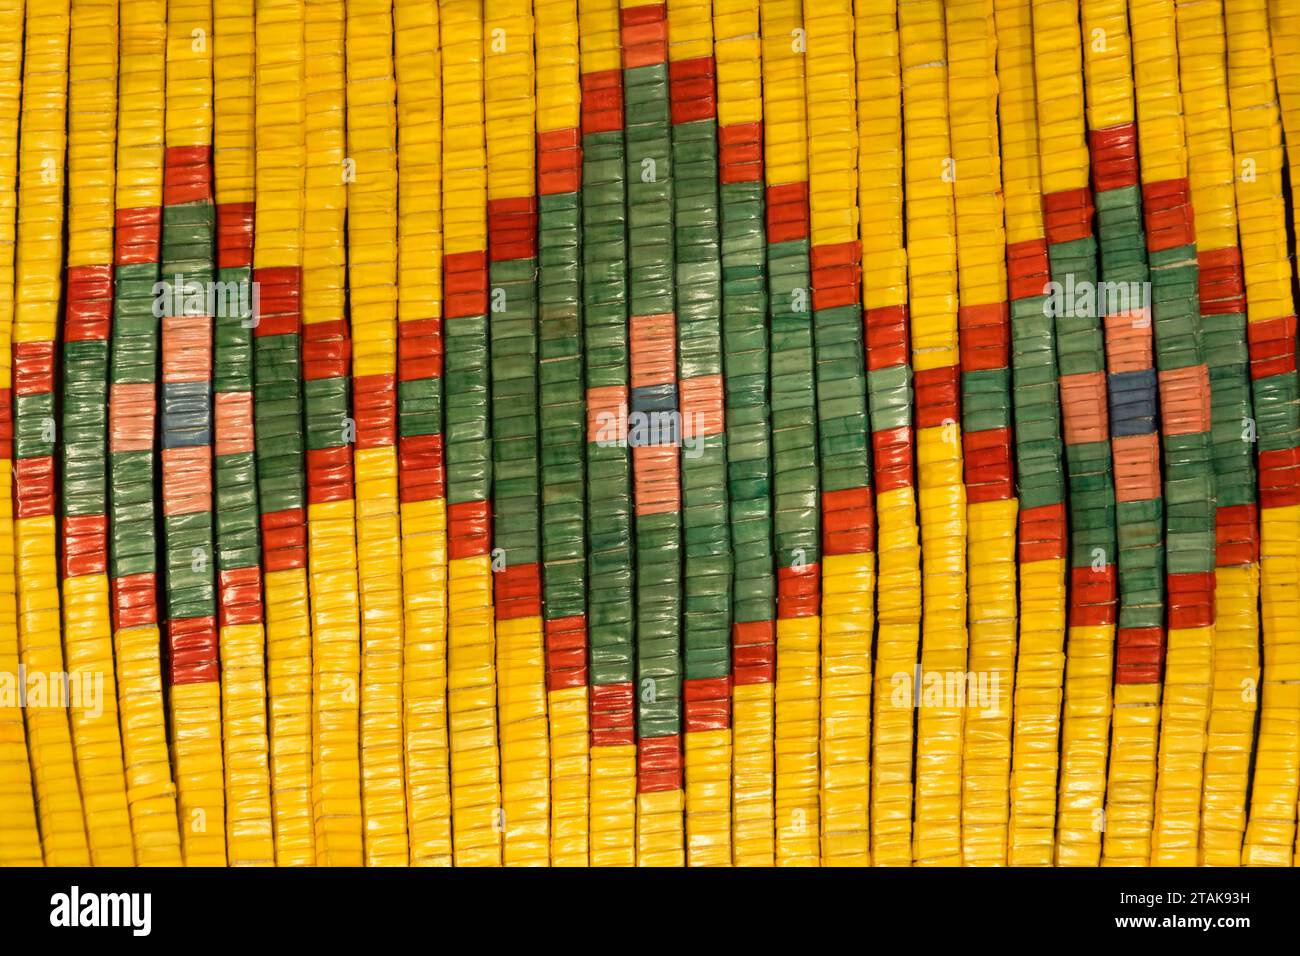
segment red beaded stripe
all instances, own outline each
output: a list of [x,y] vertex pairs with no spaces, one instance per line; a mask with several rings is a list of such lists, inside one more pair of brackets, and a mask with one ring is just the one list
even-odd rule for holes
[[733,677],[735,685],[744,685],[774,682],[775,676],[775,623],[771,621],[735,622],[732,629],[733,647]]
[[581,185],[581,167],[583,156],[579,129],[567,129],[539,132],[537,136],[537,159],[538,195],[552,195],[578,192]]
[[861,249],[858,241],[836,244],[825,244],[813,247],[810,258],[813,311],[841,307],[858,305],[861,293]]
[[262,579],[260,566],[255,565],[247,567],[226,570],[219,573],[217,583],[219,594],[219,625],[223,627],[248,624],[261,624],[263,620],[263,610],[261,592]]
[[170,685],[215,682],[219,679],[217,630],[215,617],[206,617],[170,619],[167,623],[168,645],[170,649]]
[[1164,631],[1159,627],[1119,629],[1117,636],[1115,663],[1115,683],[1121,685],[1160,683],[1164,652]]
[[820,608],[820,564],[813,563],[797,567],[778,567],[777,572],[778,596],[778,619],[786,619],[817,616]]
[[265,514],[260,515],[265,569],[268,573],[283,570],[306,568],[306,530],[304,508],[294,508]]
[[68,267],[66,274],[67,278],[65,318],[63,332],[64,341],[103,341],[108,339],[110,330],[114,288],[113,283],[114,266],[105,264],[92,266]]
[[1089,131],[1088,135],[1094,190],[1099,193],[1121,188],[1137,186],[1139,179],[1136,124],[1130,123]]
[[155,573],[143,573],[115,578],[110,582],[113,600],[114,630],[157,624],[158,619],[156,606],[157,580]]
[[613,746],[635,744],[634,685],[630,682],[603,685],[597,684],[591,686],[591,742],[593,746]]
[[491,524],[491,513],[488,501],[459,502],[448,505],[447,535],[449,559],[454,560],[485,555],[490,552]]
[[1117,617],[1117,585],[1116,566],[1112,563],[1099,570],[1089,566],[1070,568],[1071,607],[1069,613],[1069,627],[1077,627],[1115,625]]
[[763,176],[763,126],[761,122],[754,122],[721,127],[718,132],[720,175],[720,183],[727,184],[762,182]]
[[1259,506],[1266,509],[1300,505],[1300,447],[1270,451],[1261,451],[1258,457],[1259,479]]
[[918,429],[938,427],[957,422],[960,389],[958,366],[945,366],[938,368],[919,370],[914,373],[915,409],[915,422]]
[[865,554],[874,550],[875,538],[875,515],[870,487],[863,486],[839,491],[824,491],[822,495],[822,552],[827,555]]
[[684,706],[685,728],[688,733],[697,731],[724,730],[730,727],[731,713],[731,677],[688,680],[684,686]]
[[400,438],[398,449],[400,499],[402,503],[446,498],[446,476],[443,434],[408,436]]
[[487,251],[466,252],[444,255],[444,319],[486,315],[488,308]]
[[64,516],[62,524],[63,553],[62,558],[63,578],[92,574],[107,573],[107,517],[103,514],[82,516]]
[[586,621],[584,616],[569,616],[545,621],[545,645],[547,690],[552,691],[566,688],[586,686],[588,678]]
[[117,265],[156,264],[159,258],[162,213],[160,206],[130,209],[117,209],[115,213],[115,261]]
[[1232,566],[1253,564],[1259,561],[1258,508],[1255,503],[1218,507],[1216,513],[1216,563],[1220,566]]
[[217,206],[217,268],[247,268],[252,267],[254,202],[226,203]]
[[1019,531],[1018,552],[1020,564],[1046,560],[1063,559],[1066,555],[1066,507],[1064,502],[1024,509],[1019,512]]
[[351,346],[346,323],[341,319],[303,325],[302,332],[302,376],[305,381],[345,377],[350,369]]
[[535,195],[490,200],[488,204],[488,236],[491,262],[497,262],[536,258],[537,246],[538,204]]
[[1007,262],[1010,300],[1016,300],[1035,297],[1044,294],[1050,279],[1050,262],[1045,238],[1008,244],[1007,249]]
[[581,118],[583,135],[623,131],[623,92],[622,71],[618,69],[581,74]]
[[493,586],[496,620],[506,620],[541,616],[541,585],[540,568],[536,562],[515,566],[508,566],[495,573]]
[[1195,230],[1189,183],[1185,178],[1144,184],[1142,188],[1143,210],[1149,251],[1156,252],[1187,246],[1195,243]]
[[1046,242],[1050,246],[1086,238],[1092,236],[1092,221],[1094,210],[1091,191],[1087,186],[1078,189],[1060,191],[1043,196]]
[[1240,252],[1236,246],[1215,250],[1198,251],[1199,285],[1199,299],[1203,315],[1239,314],[1246,312],[1245,283]]
[[912,486],[914,467],[914,441],[912,428],[904,426],[893,429],[879,430],[872,433],[873,461],[876,490],[878,494]]
[[624,70],[659,64],[667,61],[667,24],[665,4],[651,4],[642,6],[620,9],[620,18],[622,45],[622,65]]
[[683,761],[680,735],[675,734],[657,737],[642,737],[639,741],[637,757],[637,789],[639,793],[681,790],[683,786]]
[[165,149],[163,205],[168,206],[180,204],[209,201],[212,196],[212,178],[211,147],[207,145],[181,147],[169,147]]
[[716,115],[716,100],[714,90],[715,59],[710,56],[671,62],[669,66],[671,123],[676,124],[714,119]]
[[864,317],[868,370],[874,371],[906,364],[909,354],[909,324],[907,307],[902,305],[868,309]]
[[766,213],[767,241],[769,245],[792,241],[807,240],[810,235],[810,215],[808,206],[809,188],[807,181],[768,186],[766,192]]

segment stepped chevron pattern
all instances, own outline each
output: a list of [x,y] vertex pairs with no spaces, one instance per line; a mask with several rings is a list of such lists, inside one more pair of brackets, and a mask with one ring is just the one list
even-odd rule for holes
[[1293,866],[1300,862],[1300,374],[1297,370],[1300,198],[1300,0],[0,0],[0,866]]

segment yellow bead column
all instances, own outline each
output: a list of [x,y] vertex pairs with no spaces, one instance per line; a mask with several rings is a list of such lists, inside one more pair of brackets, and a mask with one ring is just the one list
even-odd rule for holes
[[1231,127],[1221,120],[1228,110],[1226,42],[1222,0],[1180,0],[1176,4],[1176,25],[1189,157],[1189,177],[1198,249],[1201,315],[1211,373],[1218,522],[1213,680],[1205,754],[1197,864],[1240,866],[1250,760],[1253,749],[1259,664],[1259,538],[1255,449],[1242,430],[1254,414],[1250,391],[1245,290],[1233,180],[1236,176]]
[[1023,439],[1016,441],[1018,489],[1021,501],[1018,535],[1020,570],[1018,610],[1020,621],[1013,706],[1012,753],[1007,859],[1010,866],[1051,866],[1053,858],[1066,616],[1066,537],[1060,409],[1056,383],[1057,367],[1054,329],[1044,313],[1044,287],[1048,278],[1047,242],[1044,229],[1030,0],[995,0],[999,94],[999,118],[1010,297],[1016,425],[1023,430],[1035,425],[1033,445]]
[[484,7],[485,124],[488,164],[489,336],[491,343],[493,461],[493,550],[498,672],[498,716],[504,836],[503,860],[506,865],[548,865],[550,845],[549,741],[546,702],[544,639],[541,612],[537,366],[536,154],[535,73],[532,44],[534,26],[531,0],[500,0]]
[[217,268],[219,281],[241,285],[239,309],[226,308],[216,318],[216,344],[214,356],[215,508],[217,515],[218,602],[227,842],[230,865],[275,865],[269,769],[265,656],[265,613],[257,551],[246,544],[257,520],[252,381],[251,277],[254,203],[254,0],[227,0],[214,8],[213,37],[214,104],[213,156],[217,221]]
[[[1055,860],[1058,865],[1096,865],[1100,857],[1115,634],[1114,595],[1114,497],[1106,419],[1104,361],[1099,319],[1055,324],[1064,438],[1068,446],[1083,446],[1090,456],[1073,464],[1068,453],[1064,456],[1071,485],[1070,518],[1087,517],[1091,525],[1071,528],[1070,607],[1061,729]],[[1078,0],[1032,0],[1036,102],[1044,216],[1052,279],[1061,284],[1095,280],[1095,241],[1092,236],[1088,149],[1085,137],[1083,77]],[[1085,535],[1104,546],[1090,547]]]
[[[1300,184],[1300,4],[1293,0],[1268,0],[1269,21],[1276,85],[1286,148],[1286,158],[1292,197],[1293,237],[1300,235],[1300,204],[1295,201],[1296,191]],[[1292,658],[1288,658],[1284,676],[1277,679],[1290,683],[1284,693],[1289,695],[1286,706],[1293,711],[1300,711],[1300,670]],[[1300,733],[1297,714],[1292,713],[1287,716],[1291,723],[1291,782],[1300,770],[1296,765],[1300,760],[1296,738]],[[1295,864],[1300,865],[1300,841],[1296,842]],[[1290,783],[1299,790],[1300,785]]]
[[391,0],[355,0],[347,5],[347,159],[357,165],[348,183],[348,297],[353,356],[353,401],[356,424],[356,526],[361,607],[361,769],[366,864],[371,865],[407,865],[408,859],[402,728],[403,605],[401,531],[399,511],[397,437],[397,262],[394,253],[397,237],[397,130]]
[[769,272],[775,276],[779,265],[783,281],[770,289],[769,310],[772,325],[788,335],[773,339],[772,404],[787,413],[773,416],[775,525],[787,532],[775,534],[778,570],[775,696],[775,795],[776,865],[809,866],[820,863],[819,770],[820,704],[820,547],[812,309],[808,254],[808,156],[804,60],[807,44],[799,0],[761,0],[765,118],[765,166],[769,223],[782,222],[784,230],[768,229]]
[[911,359],[907,331],[908,301],[907,252],[904,244],[903,141],[900,55],[896,0],[855,0],[855,23],[859,144],[859,223],[861,232],[867,377],[878,532],[878,632],[874,680],[870,818],[873,862],[877,865],[910,866],[912,861],[914,690],[922,613],[921,554],[916,506],[915,441]]
[[541,0],[535,6],[535,27],[539,217],[539,314],[540,408],[556,417],[541,431],[542,543],[551,798],[551,864],[558,866],[587,866],[589,858],[589,713],[585,487],[585,406],[583,402],[582,294],[581,273],[563,253],[581,248],[581,99],[577,0]]
[[1282,135],[1264,0],[1226,0],[1224,7],[1237,209],[1247,296],[1248,339],[1251,344],[1253,390],[1258,418],[1258,459],[1260,476],[1261,616],[1263,627],[1263,674],[1249,813],[1241,859],[1243,865],[1287,866],[1293,862],[1300,761],[1300,684],[1296,679],[1296,645],[1300,640],[1300,489],[1296,489],[1292,461],[1300,441],[1300,408],[1294,359],[1296,344],[1292,268],[1288,258],[1283,185]]
[[[300,450],[281,440],[273,445],[269,427],[300,430],[301,395],[270,408],[264,374],[287,376],[296,384],[298,354],[305,198],[306,53],[304,0],[260,0],[256,3],[255,174],[256,206],[253,280],[260,288],[260,306],[254,344],[258,373],[254,399],[262,533],[267,652],[267,691],[276,865],[310,865],[317,862],[312,780],[313,768],[312,620],[307,571],[305,477]],[[292,472],[288,482],[280,469]]]
[[[19,655],[24,672],[56,679],[65,671],[61,639],[53,468],[54,430],[52,385],[61,273],[68,64],[69,3],[65,0],[29,5],[26,17],[26,51],[23,63],[23,101],[19,134],[16,269],[13,333],[14,379],[14,544],[16,559]],[[91,861],[67,702],[60,698],[32,701],[25,714],[45,862],[51,866],[89,866]],[[106,834],[96,832],[95,844]]]
[[[1153,667],[1147,659],[1154,638],[1156,653],[1163,658],[1163,621],[1143,621],[1152,627],[1130,629],[1130,615],[1148,613],[1155,598],[1126,584],[1128,554],[1155,553],[1153,571],[1164,572],[1164,503],[1157,483],[1160,465],[1154,410],[1141,421],[1146,448],[1125,448],[1123,442],[1139,439],[1120,430],[1135,427],[1121,418],[1125,411],[1118,399],[1112,399],[1112,452],[1117,474],[1117,516],[1119,593],[1111,726],[1102,837],[1102,861],[1108,865],[1138,864],[1148,857],[1156,769],[1155,756],[1159,732],[1161,683],[1153,677],[1159,674],[1163,659]],[[1141,197],[1133,166],[1135,122],[1133,68],[1125,0],[1083,0],[1081,7],[1082,50],[1095,197],[1098,205],[1116,205],[1113,195],[1125,203],[1099,222],[1100,253],[1098,277],[1103,283],[1115,279],[1116,267],[1104,243],[1127,240],[1121,264],[1147,282],[1145,249],[1136,248]],[[1151,368],[1152,331],[1149,313],[1136,320],[1124,315],[1105,314],[1099,301],[1096,315],[1105,323],[1109,382],[1113,389],[1117,374],[1134,371],[1122,349],[1135,338],[1142,343],[1137,364]],[[1123,456],[1142,462],[1137,481],[1124,481]],[[1122,156],[1122,185],[1115,185],[1103,162]],[[1129,507],[1154,508],[1153,517],[1133,519]],[[1156,597],[1167,600],[1163,578],[1154,587]],[[1145,547],[1125,552],[1125,541],[1140,541]],[[1116,333],[1136,325],[1136,336]],[[1146,643],[1130,647],[1131,635]],[[1137,485],[1140,490],[1130,491],[1125,485]]]
[[[758,359],[765,374],[770,357],[765,306],[768,284],[762,261],[766,233],[763,220],[763,136],[762,57],[758,0],[715,0],[713,5],[720,155],[722,256],[753,256],[752,276],[742,292],[738,281],[724,288],[724,364],[735,371],[725,377],[728,384],[741,376],[765,412],[756,421],[755,398],[728,387],[728,466],[752,482],[748,501],[740,505],[736,488],[732,488],[732,541],[736,552],[732,636],[732,761],[731,774],[732,864],[739,866],[770,866],[774,861],[774,643],[775,577],[772,557],[770,480],[771,476],[770,391],[766,376],[753,373],[751,362],[731,362],[743,351]],[[746,441],[748,456],[740,455],[739,441]]]
[[[169,754],[162,685],[161,638],[156,609],[157,538],[157,503],[151,489],[147,509],[139,508],[141,485],[153,489],[155,476],[156,374],[151,350],[157,349],[157,333],[151,323],[143,329],[123,329],[120,321],[113,329],[109,428],[110,554],[119,703],[129,804],[138,865],[180,866],[182,861],[176,793]],[[164,161],[166,10],[164,0],[150,0],[120,6],[115,256],[117,279],[115,310],[118,314],[149,315],[154,305],[152,281],[157,278]],[[135,293],[128,307],[125,293],[139,288],[145,275],[151,280],[147,291]],[[148,356],[149,370],[139,368],[142,352]],[[147,472],[137,466],[148,460]]]
[[[404,619],[403,704],[408,829],[411,865],[451,865],[451,817],[447,707],[447,506],[442,413],[443,309],[442,266],[442,57],[438,5],[417,0],[396,0],[394,12],[398,139],[398,337],[399,489],[401,504]],[[416,393],[409,400],[402,389]]]
[[962,855],[965,865],[1006,865],[1009,816],[1013,681],[1017,645],[1016,552],[1018,501],[1013,491],[1012,424],[1006,241],[1002,215],[993,0],[954,0],[945,5],[959,278],[965,483],[967,488],[969,611],[969,655],[963,682],[966,710],[962,762]]
[[808,47],[806,101],[809,143],[809,192],[812,306],[819,368],[818,392],[824,399],[818,416],[822,443],[822,551],[820,811],[822,865],[859,866],[870,865],[869,780],[872,639],[875,622],[875,519],[870,485],[869,422],[866,412],[866,369],[861,308],[857,99],[852,0],[804,4],[804,22]]
[[[212,315],[182,315],[170,309],[161,319],[161,484],[166,632],[171,651],[170,729],[181,824],[182,848],[187,866],[224,866],[227,862],[224,765],[221,736],[221,692],[215,592],[211,441],[193,446],[195,426],[187,420],[202,401],[206,429],[211,429]],[[212,87],[211,3],[206,0],[167,0],[166,110],[161,278],[167,293],[198,281],[181,271],[196,260],[211,269],[214,250],[194,251],[199,244],[190,234],[201,228],[209,242],[216,237],[211,191]],[[199,402],[192,396],[195,387],[206,390]],[[207,173],[198,190],[192,180]],[[185,411],[174,417],[168,414],[179,407]]]
[[503,820],[498,743],[496,649],[491,562],[491,452],[488,425],[487,310],[487,164],[484,117],[484,20],[481,0],[447,0],[442,4],[444,152],[443,201],[445,238],[444,261],[447,375],[464,375],[465,389],[448,394],[447,419],[466,422],[465,434],[448,441],[448,705],[450,737],[454,864],[501,866]]
[[911,345],[916,387],[917,464],[923,568],[923,609],[919,687],[912,687],[918,701],[913,861],[918,865],[959,865],[962,860],[961,827],[961,772],[964,708],[945,691],[954,674],[965,675],[967,650],[966,591],[966,507],[958,386],[957,257],[953,185],[960,171],[953,162],[950,138],[947,58],[942,4],[931,0],[899,0],[903,102],[907,232],[910,265]]
[[[16,175],[23,44],[23,0],[8,0],[0,5],[0,425],[12,435],[13,400],[11,339],[14,314],[14,268],[16,209]],[[0,702],[0,866],[42,864],[42,858],[24,719],[19,699]],[[0,442],[0,673],[17,676],[20,663],[14,569],[12,438]]]
[[[69,90],[67,302],[64,327],[62,521],[64,640],[70,687],[79,693],[69,710],[93,865],[131,866],[135,861],[122,756],[111,629],[107,567],[106,470],[103,466],[107,420],[108,334],[111,319],[117,71],[117,4],[103,0],[77,0],[72,9]],[[85,475],[89,464],[99,474]]]
[[1175,313],[1167,333],[1163,307],[1155,313],[1157,349],[1161,354],[1161,404],[1164,432],[1182,444],[1178,471],[1166,463],[1166,496],[1169,513],[1168,542],[1169,620],[1149,862],[1154,865],[1196,866],[1207,729],[1211,704],[1216,627],[1214,606],[1217,503],[1211,411],[1209,358],[1212,345],[1203,327],[1198,287],[1190,296],[1181,291],[1188,278],[1199,278],[1194,259],[1199,246],[1195,226],[1177,48],[1174,0],[1133,0],[1128,9],[1133,38],[1142,176],[1148,196],[1148,246],[1157,303],[1166,298],[1163,290],[1174,289],[1181,313]]
[[360,434],[349,399],[351,338],[345,319],[347,251],[344,238],[349,184],[359,175],[356,160],[348,156],[345,126],[346,78],[346,5],[340,0],[324,0],[308,6],[304,31],[306,58],[311,67],[305,74],[306,115],[302,301],[303,410],[306,445],[307,542],[312,644],[312,797],[316,865],[361,866],[363,855],[360,761],[361,636],[353,440]]
[[620,15],[618,0],[579,0],[579,25],[583,144],[583,276],[587,430],[588,594],[588,657],[591,686],[589,854],[591,866],[634,866],[636,855],[635,643],[631,450],[623,443],[605,440],[597,424],[601,414],[626,415],[629,381],[626,176]]

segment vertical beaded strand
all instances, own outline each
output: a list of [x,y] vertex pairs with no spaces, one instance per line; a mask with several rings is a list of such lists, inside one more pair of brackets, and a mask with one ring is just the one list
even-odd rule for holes
[[[1293,220],[1289,238],[1293,244],[1300,232],[1300,204],[1295,198],[1300,187],[1300,6],[1293,0],[1268,0],[1269,34],[1272,46],[1276,88],[1283,129],[1291,199],[1289,204]],[[1291,767],[1289,780],[1294,781],[1300,774],[1300,743],[1293,738],[1300,737],[1299,717],[1289,715],[1291,743],[1290,750]],[[1296,855],[1293,862],[1300,863],[1300,841],[1296,841]],[[1288,784],[1295,787],[1300,793],[1300,784]],[[1291,259],[1295,259],[1293,245]]]
[[854,20],[851,0],[805,4],[804,16],[807,44],[805,95],[809,142],[809,224],[811,293],[817,366],[818,424],[821,495],[822,605],[821,628],[820,773],[821,865],[860,866],[870,864],[869,776],[871,689],[871,647],[875,624],[875,514],[870,482],[871,464],[861,297],[862,285],[858,198],[858,131]]
[[589,861],[589,745],[590,735],[586,551],[587,533],[584,388],[582,328],[581,97],[577,0],[539,0],[535,13],[537,124],[539,381],[543,598],[551,788],[550,855],[553,866],[587,866]]
[[213,40],[214,95],[213,162],[216,211],[216,279],[226,291],[225,305],[214,318],[213,398],[214,414],[214,492],[223,758],[225,772],[227,844],[232,865],[275,865],[270,785],[265,662],[265,609],[262,597],[253,416],[252,273],[255,159],[254,154],[254,3],[250,0],[234,0],[214,9]]
[[111,0],[78,0],[72,5],[68,109],[68,174],[66,287],[62,363],[61,533],[63,624],[70,687],[103,680],[102,700],[95,713],[87,712],[88,697],[69,709],[75,749],[87,756],[77,762],[93,865],[131,866],[135,861],[119,725],[107,572],[107,506],[106,459],[109,338],[111,325],[117,71],[117,4]]
[[[65,0],[27,7],[19,132],[17,225],[15,259],[14,316],[12,330],[13,382],[14,538],[20,667],[28,673],[63,673],[65,659],[60,630],[54,465],[56,430],[53,387],[63,249],[62,239],[68,67],[69,3]],[[77,743],[71,731],[66,699],[53,706],[27,709],[25,717],[44,859],[47,866],[91,865],[90,846],[102,846],[103,831],[88,834],[77,770]]]
[[258,292],[258,309],[254,315],[254,426],[267,642],[267,703],[276,862],[280,866],[318,863],[313,786],[313,733],[316,709],[322,705],[313,696],[313,612],[309,602],[306,472],[304,453],[300,331],[304,241],[306,132],[306,49],[304,0],[258,0],[255,9],[256,78],[255,103],[255,195],[253,281]]
[[590,716],[590,864],[595,867],[636,865],[635,592],[632,465],[627,432],[630,374],[628,325],[626,176],[620,16],[617,0],[579,0],[583,167],[582,176],[582,240],[584,361],[586,377],[589,618]]
[[1286,678],[1300,633],[1300,549],[1296,548],[1300,517],[1300,387],[1296,369],[1296,323],[1292,269],[1287,252],[1281,125],[1264,0],[1226,0],[1224,7],[1230,109],[1234,151],[1234,179],[1247,302],[1247,330],[1256,421],[1259,480],[1263,668],[1247,824],[1240,863],[1247,866],[1287,866],[1293,861],[1300,737],[1295,724],[1300,715],[1294,704],[1295,685]]
[[662,0],[619,0],[626,121],[624,130],[628,216],[628,265],[630,381],[628,427],[634,467],[636,558],[637,856],[638,866],[683,866],[682,681],[682,522],[681,473],[676,429],[640,427],[653,421],[680,420],[680,406],[676,359],[679,342],[674,281],[673,208],[675,189],[673,166],[667,46],[667,9]]
[[964,709],[955,699],[934,701],[925,689],[940,673],[965,672],[967,651],[966,508],[960,416],[959,375],[958,268],[953,184],[960,171],[953,165],[948,100],[948,62],[942,4],[933,0],[901,0],[898,9],[901,53],[912,363],[915,369],[918,492],[922,554],[923,617],[919,671],[913,691],[918,701],[913,862],[919,865],[959,865],[961,861],[961,768]]
[[686,866],[729,866],[732,858],[730,796],[731,750],[731,627],[732,545],[728,520],[727,453],[724,412],[718,132],[711,3],[671,1],[668,11],[668,45],[672,130],[677,313],[679,333],[678,359],[684,551],[683,702],[686,808]]
[[1015,676],[1007,863],[1013,866],[1051,866],[1053,858],[1066,619],[1066,559],[1065,486],[1055,329],[1045,306],[1049,268],[1043,215],[1030,0],[996,0],[999,114],[1010,308],[1017,492],[1019,498],[1018,535],[1020,624]]
[[397,0],[393,7],[398,136],[398,471],[401,519],[404,615],[403,710],[406,803],[411,865],[452,865],[449,741],[447,726],[447,520],[444,407],[442,152],[443,143],[441,26],[438,5],[420,0]]
[[[1137,861],[1149,852],[1142,838],[1149,832],[1160,708],[1159,675],[1164,651],[1164,511],[1151,308],[1144,291],[1150,287],[1143,224],[1129,31],[1124,3],[1117,0],[1084,0],[1082,7],[1083,52],[1093,196],[1098,215],[1099,286],[1083,288],[1071,299],[1067,288],[1065,306],[1079,309],[1103,321],[1106,347],[1109,430],[1115,479],[1118,603],[1110,754],[1101,857],[1106,862]],[[1124,296],[1109,296],[1107,289],[1124,290]]]
[[866,371],[878,532],[878,626],[873,697],[870,812],[872,861],[877,865],[912,865],[914,702],[922,602],[919,531],[916,508],[915,443],[911,355],[909,351],[907,253],[904,240],[903,142],[900,53],[896,0],[855,0],[855,18],[859,144],[859,224],[861,230]]
[[[20,663],[13,542],[13,406],[11,338],[14,313],[14,267],[16,214],[16,176],[23,54],[23,0],[8,0],[0,5],[0,544],[0,670],[16,674]],[[0,708],[0,866],[42,864],[42,855],[32,774],[22,709],[8,707]]]
[[353,413],[356,424],[356,526],[361,619],[360,670],[360,801],[354,826],[363,831],[365,865],[406,865],[409,857],[405,800],[402,721],[403,651],[404,642],[402,537],[398,478],[398,266],[393,250],[397,240],[398,198],[396,87],[393,59],[392,0],[351,0],[346,9],[348,160],[357,165],[347,187],[348,313],[352,345]]
[[499,737],[504,824],[504,861],[506,865],[548,865],[550,848],[550,760],[545,675],[546,667],[541,605],[541,510],[538,421],[536,117],[532,0],[502,0],[486,11],[484,46],[488,172],[488,231],[493,459],[493,561],[497,636]]
[[739,866],[773,865],[774,857],[774,709],[776,580],[773,556],[771,425],[763,175],[762,43],[759,34],[759,0],[715,0],[713,5],[717,96],[724,370],[730,534],[734,560],[731,642],[732,708],[732,759],[731,778],[732,864]]
[[1061,314],[1076,289],[1096,286],[1096,242],[1092,232],[1093,202],[1088,186],[1089,158],[1085,135],[1084,97],[1078,0],[1033,0],[1034,65],[1044,216],[1051,284],[1044,308],[1055,322],[1059,384],[1069,490],[1070,563],[1068,624],[1061,733],[1055,859],[1057,865],[1096,865],[1100,858],[1110,716],[1115,615],[1115,506],[1108,424],[1102,324],[1096,317]]
[[339,0],[313,0],[306,10],[304,36],[307,61],[313,65],[305,77],[306,115],[305,144],[306,188],[303,210],[301,369],[306,505],[307,576],[311,611],[312,808],[317,865],[360,865],[364,858],[361,816],[359,703],[365,693],[361,688],[361,616],[354,490],[354,441],[359,431],[350,402],[351,334],[345,308],[346,270],[345,225],[348,207],[347,183],[356,176],[356,160],[346,155],[346,6]]
[[1133,37],[1138,122],[1160,392],[1165,471],[1168,626],[1149,856],[1153,865],[1195,865],[1206,734],[1211,698],[1215,636],[1215,598],[1216,488],[1213,463],[1212,390],[1201,319],[1196,235],[1188,174],[1188,154],[1181,96],[1174,0],[1136,0],[1128,6]]
[[1199,294],[1205,353],[1209,362],[1216,497],[1216,627],[1213,657],[1213,680],[1205,750],[1197,865],[1240,866],[1250,760],[1254,743],[1256,695],[1244,691],[1259,684],[1259,511],[1254,447],[1245,430],[1253,421],[1244,278],[1233,183],[1235,177],[1231,126],[1221,121],[1228,108],[1227,64],[1222,0],[1179,0],[1175,5],[1180,74],[1188,138],[1190,186],[1198,248]]
[[442,188],[445,236],[443,267],[446,362],[446,441],[448,516],[448,705],[451,760],[454,864],[500,866],[503,832],[509,821],[503,819],[498,733],[496,649],[490,545],[492,538],[492,468],[489,408],[487,161],[484,128],[484,25],[482,0],[446,0],[441,7],[443,44],[444,172]]
[[960,299],[958,319],[961,342],[961,409],[968,526],[969,647],[965,682],[966,708],[962,762],[962,858],[965,865],[1005,865],[1008,839],[1012,721],[1012,688],[1017,647],[1016,553],[1018,501],[1015,495],[1011,445],[1012,403],[1006,237],[1002,213],[994,10],[992,0],[962,0],[945,6],[949,69],[949,84]]
[[819,791],[821,547],[816,382],[810,275],[808,169],[804,57],[806,42],[800,0],[761,0],[765,121],[765,158],[771,360],[774,537],[778,570],[775,696],[775,790],[776,866],[812,866],[820,861]]
[[187,866],[224,866],[227,860],[217,620],[212,488],[212,403],[213,317],[205,304],[190,305],[197,291],[203,304],[214,277],[215,216],[211,188],[212,85],[211,6],[207,0],[168,0],[165,166],[164,171],[161,292],[172,305],[161,313],[162,380],[159,398],[166,612],[170,662],[172,749],[182,824],[182,848]]
[[181,866],[181,843],[176,794],[168,748],[157,599],[158,555],[155,448],[158,331],[153,309],[158,270],[163,178],[165,103],[166,7],[162,0],[121,4],[120,22],[114,312],[110,343],[108,480],[109,484],[109,567],[127,789],[133,829],[139,835],[137,864]]

